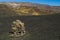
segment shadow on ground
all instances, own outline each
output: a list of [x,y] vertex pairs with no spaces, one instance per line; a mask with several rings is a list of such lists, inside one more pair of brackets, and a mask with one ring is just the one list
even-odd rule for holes
[[[59,37],[60,39],[60,13],[59,15],[55,15],[41,16],[24,16],[10,17],[0,17],[0,40],[12,40],[10,39],[9,38],[8,34],[9,36],[8,32],[11,30],[11,26],[10,26],[12,22],[13,21],[17,19],[19,19],[25,23],[26,31],[29,33],[27,34],[23,37],[22,36],[22,40],[60,40]],[[20,40],[20,38],[17,39]]]

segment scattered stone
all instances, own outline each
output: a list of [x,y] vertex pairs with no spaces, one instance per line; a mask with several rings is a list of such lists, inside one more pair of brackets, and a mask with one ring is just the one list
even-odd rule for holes
[[12,28],[11,27],[12,31],[11,33],[10,31],[11,35],[9,36],[16,37],[23,36],[26,32],[25,27],[23,22],[19,20],[15,20],[17,21],[13,21],[11,26]]

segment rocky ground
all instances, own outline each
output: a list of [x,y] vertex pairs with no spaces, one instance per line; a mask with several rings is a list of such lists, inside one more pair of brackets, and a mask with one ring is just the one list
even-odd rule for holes
[[[26,16],[12,17],[5,17],[7,18],[3,17],[5,18],[0,17],[0,40],[60,40],[60,14],[56,15],[50,15],[36,16]],[[12,21],[16,20],[17,19],[18,19],[24,22],[25,23],[25,27],[27,32],[26,35],[25,35],[21,37],[11,39],[13,38],[9,37],[9,33],[11,30],[11,25]]]

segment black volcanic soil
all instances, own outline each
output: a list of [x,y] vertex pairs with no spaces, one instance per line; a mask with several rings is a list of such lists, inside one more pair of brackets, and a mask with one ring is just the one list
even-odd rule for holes
[[[12,22],[13,21],[17,19],[19,19],[25,23],[26,31],[29,33],[25,35],[22,39],[25,40],[60,40],[60,14],[58,15],[52,15],[38,16],[26,16],[12,17],[0,17],[0,40],[12,40],[8,38],[8,32],[10,32],[11,28],[11,26],[10,26]],[[20,40],[21,40],[21,39],[17,39]]]

